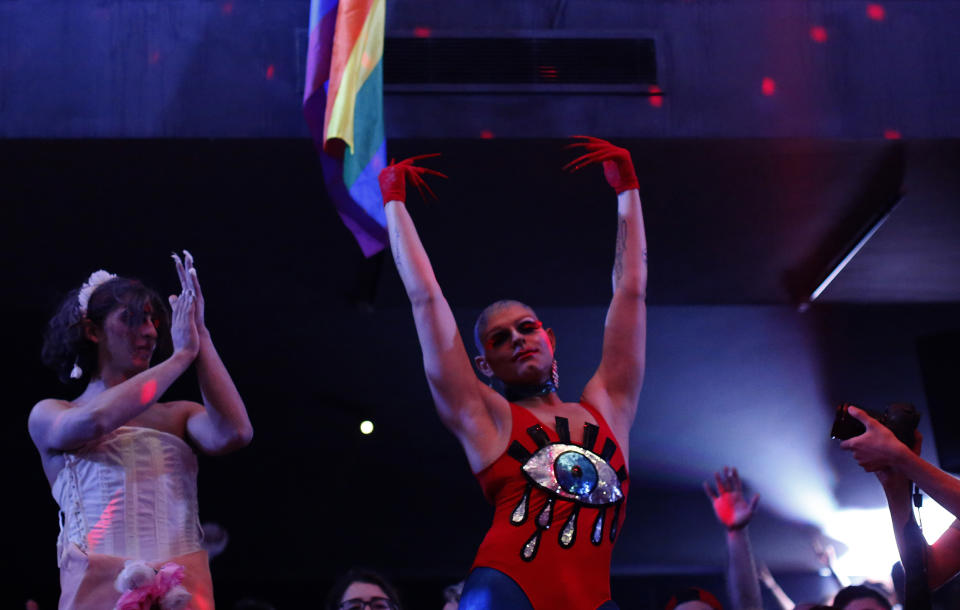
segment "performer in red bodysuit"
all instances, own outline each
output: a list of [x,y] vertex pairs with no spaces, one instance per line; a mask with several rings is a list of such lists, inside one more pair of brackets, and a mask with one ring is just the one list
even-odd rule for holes
[[[556,335],[542,324],[533,309],[517,301],[499,301],[487,307],[476,321],[474,336],[479,354],[474,359],[478,371],[503,385],[502,396],[476,377],[450,308],[444,298],[404,203],[407,183],[428,191],[423,175],[443,175],[413,163],[430,155],[407,159],[384,169],[380,176],[392,252],[413,308],[427,378],[441,420],[458,438],[487,497],[495,506],[494,521],[478,552],[460,601],[461,610],[617,608],[610,598],[609,580],[611,551],[622,524],[626,498],[629,430],[635,416],[644,370],[646,318],[646,246],[637,180],[628,151],[601,140],[583,136],[573,145],[587,152],[566,166],[573,171],[601,162],[608,182],[617,192],[619,222],[613,276],[614,295],[606,318],[601,363],[577,402],[563,402],[557,393]],[[540,228],[531,226],[531,235],[539,238]]]

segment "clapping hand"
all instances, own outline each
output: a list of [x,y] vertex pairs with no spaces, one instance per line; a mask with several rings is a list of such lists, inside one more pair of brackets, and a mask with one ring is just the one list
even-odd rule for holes
[[183,261],[177,253],[172,254],[176,267],[181,286],[181,296],[188,293],[192,293],[195,300],[196,306],[194,311],[196,326],[199,332],[203,333],[207,332],[205,324],[205,303],[194,263],[193,255],[188,250],[183,250]]

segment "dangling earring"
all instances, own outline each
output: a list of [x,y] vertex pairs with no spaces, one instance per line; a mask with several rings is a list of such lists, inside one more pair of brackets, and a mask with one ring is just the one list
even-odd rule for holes
[[82,369],[79,366],[79,357],[77,357],[71,370],[70,375],[69,375],[71,379],[79,379],[82,377],[83,373]]
[[559,382],[558,367],[557,362],[555,359],[552,364],[551,377],[555,389],[559,389]]

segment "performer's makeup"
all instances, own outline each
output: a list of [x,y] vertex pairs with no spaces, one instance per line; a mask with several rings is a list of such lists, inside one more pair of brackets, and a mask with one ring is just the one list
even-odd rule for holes
[[[491,350],[497,347],[500,347],[506,343],[512,338],[512,334],[509,328],[495,327],[488,336],[484,344],[486,349]],[[513,325],[517,332],[524,335],[529,335],[534,333],[542,328],[543,324],[531,316],[521,319]]]

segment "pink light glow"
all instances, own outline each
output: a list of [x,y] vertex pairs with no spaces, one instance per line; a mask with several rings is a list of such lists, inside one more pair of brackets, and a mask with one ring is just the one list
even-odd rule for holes
[[886,129],[884,132],[884,138],[890,140],[896,140],[901,139],[902,135],[898,130],[892,129]]
[[117,490],[114,494],[114,497],[108,502],[96,523],[90,529],[87,536],[87,546],[91,551],[96,550],[102,541],[105,534],[114,519],[115,514],[119,509],[121,491]]
[[267,68],[266,72],[265,77],[268,80],[272,80],[275,76],[275,66],[271,63]]
[[880,21],[884,20],[886,15],[884,6],[880,4],[874,3],[868,3],[866,9],[866,14],[869,19],[876,21]]
[[825,43],[828,39],[828,34],[826,30],[823,26],[812,26],[810,29],[810,37],[814,42],[821,43]]
[[762,94],[766,96],[772,96],[776,91],[776,84],[773,78],[768,77],[764,77],[762,81],[761,88]]
[[429,38],[432,34],[431,28],[423,26],[418,26],[413,29],[413,33],[414,37],[421,38]]
[[657,108],[661,108],[663,104],[663,100],[662,91],[659,87],[655,85],[651,85],[648,90],[652,94],[648,98],[648,102],[652,107]]
[[224,15],[232,15],[234,8],[234,3],[229,1],[225,2],[221,5],[221,13]]
[[495,134],[490,130],[485,129],[480,132],[480,135],[481,139],[493,139],[495,138]]
[[141,387],[140,396],[140,401],[141,405],[146,405],[150,403],[155,399],[157,391],[157,383],[156,379],[150,379]]

